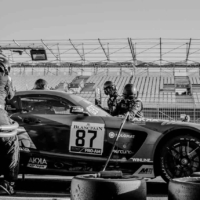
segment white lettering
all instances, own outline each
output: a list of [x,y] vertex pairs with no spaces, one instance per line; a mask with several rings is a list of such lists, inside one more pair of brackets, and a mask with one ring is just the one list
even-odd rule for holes
[[32,157],[29,159],[29,163],[37,164],[42,165],[47,165],[47,163],[45,159],[43,158],[36,158]]
[[120,137],[125,138],[134,138],[136,136],[134,135],[122,134],[120,134]]
[[113,153],[120,154],[133,154],[133,152],[129,150],[113,150]]
[[85,153],[90,153],[97,154],[101,154],[101,149],[92,149],[86,148],[85,151]]
[[103,130],[103,127],[97,127],[93,126],[95,127],[89,126],[84,126],[74,125],[74,127],[72,128],[77,129],[81,129],[85,130],[83,129],[92,130]]
[[29,163],[27,166],[27,167],[41,169],[46,169],[47,167],[47,165],[43,165],[31,164]]
[[130,158],[130,160],[132,160],[134,162],[151,162],[150,158]]
[[[119,137],[124,138],[131,138],[129,139],[134,138],[135,138],[135,135],[128,134],[122,133],[119,135]],[[117,136],[117,134],[112,132],[110,132],[109,135],[110,138],[113,138]]]
[[151,168],[145,168],[141,169],[142,170],[138,173],[141,174],[152,174],[153,173],[153,169]]
[[160,120],[158,119],[144,118],[135,118],[131,121],[140,122],[160,122]]

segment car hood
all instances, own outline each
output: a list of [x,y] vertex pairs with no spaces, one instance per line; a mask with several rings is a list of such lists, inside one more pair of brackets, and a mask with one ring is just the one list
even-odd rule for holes
[[[158,132],[163,133],[167,131],[167,130],[176,129],[195,129],[196,131],[200,131],[200,124],[188,122],[175,121],[169,120],[162,120],[156,119],[145,118],[141,119],[135,119],[131,121],[127,121],[124,126],[124,129],[130,129],[134,130],[136,128],[140,127],[141,130],[149,129]],[[106,127],[110,127],[114,128],[119,129],[120,126],[123,120],[123,118],[114,117],[115,118],[113,121],[112,117],[103,117],[103,119],[106,125]]]

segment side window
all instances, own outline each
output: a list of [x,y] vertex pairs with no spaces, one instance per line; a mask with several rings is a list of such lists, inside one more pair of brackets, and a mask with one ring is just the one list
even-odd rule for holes
[[70,114],[70,107],[74,105],[70,102],[64,99],[58,97],[45,95],[41,95],[39,96],[22,96],[21,99],[21,103],[23,112],[35,113],[42,114],[59,114],[61,115]]
[[11,114],[18,112],[19,112],[20,108],[19,110],[19,105],[17,96],[16,95],[13,99],[9,100],[6,101],[6,107],[5,108],[8,113]]

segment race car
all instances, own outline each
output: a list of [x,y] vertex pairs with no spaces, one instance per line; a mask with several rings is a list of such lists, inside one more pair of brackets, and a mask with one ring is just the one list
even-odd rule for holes
[[[77,95],[55,90],[31,90],[17,92],[14,98],[7,102],[6,108],[11,118],[15,121],[19,123],[18,136],[20,143],[20,173],[25,174],[46,174],[69,175],[75,175],[89,173],[97,173],[103,169],[110,154],[118,132],[124,118],[113,117],[100,108],[96,106],[89,101]],[[139,119],[134,119],[126,122],[119,136],[106,170],[120,170],[125,174],[130,174],[138,177],[153,178],[160,175],[165,181],[169,181],[171,178],[189,176],[194,172],[200,170],[200,124],[186,122],[167,120],[162,120],[145,118]]]

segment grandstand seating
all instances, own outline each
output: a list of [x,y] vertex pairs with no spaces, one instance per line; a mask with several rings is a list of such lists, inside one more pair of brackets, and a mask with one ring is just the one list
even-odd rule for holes
[[[104,94],[103,89],[103,85],[105,81],[109,80],[113,81],[116,85],[118,89],[119,94],[123,94],[123,88],[127,83],[131,83],[135,85],[135,86],[139,92],[139,96],[142,101],[149,105],[152,105],[156,103],[175,103],[176,101],[175,92],[174,81],[174,77],[170,76],[171,77],[150,76],[133,76],[129,75],[123,76],[110,76],[96,75],[92,75],[94,76],[90,76],[86,82],[86,84],[94,84],[91,90],[91,94],[94,93],[95,87],[99,87],[102,93],[102,99],[104,104],[106,104],[107,100],[107,96]],[[165,91],[163,87],[167,85],[168,85],[172,88]],[[86,92],[83,90],[84,91],[80,93],[83,97],[87,97],[88,96],[83,94]]]
[[24,90],[29,90],[33,88],[34,86],[35,81],[40,78],[42,78],[46,80],[47,81],[50,88],[54,88],[60,84],[58,83],[66,82],[64,83],[69,83],[77,76],[73,75],[61,75],[57,76],[53,75],[44,76],[34,75],[11,75],[13,82],[14,87],[17,91]]
[[[199,104],[200,102],[200,81],[199,77],[195,76],[191,76],[183,78],[171,76],[148,76],[144,75],[138,76],[125,75],[119,76],[115,75],[105,75],[99,74],[101,75],[93,75],[89,77],[85,80],[85,88],[83,88],[80,94],[83,97],[89,99],[94,99],[94,93],[96,87],[100,88],[102,95],[102,99],[106,105],[107,97],[103,91],[103,86],[106,81],[109,80],[113,81],[116,85],[118,89],[119,94],[122,94],[124,85],[128,83],[133,83],[139,92],[139,98],[147,105],[152,106],[158,103],[165,104],[171,104],[171,105],[179,103],[189,103],[194,104],[192,103]],[[44,78],[48,83],[50,88],[59,88],[59,83],[71,83],[73,79],[75,79],[77,75],[62,75],[64,74],[58,76],[54,75],[48,75],[44,76],[38,75],[18,75],[20,74],[14,75],[12,74],[11,76],[13,80],[14,86],[17,90],[23,90],[32,89],[36,80],[40,78]],[[175,91],[175,83],[184,84],[191,84],[191,90],[192,96],[176,96]]]

